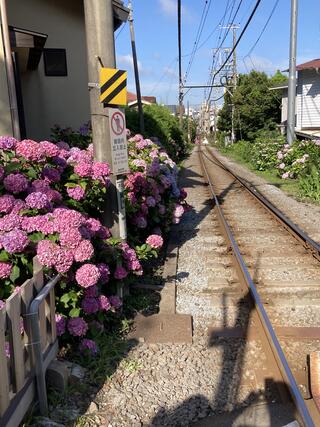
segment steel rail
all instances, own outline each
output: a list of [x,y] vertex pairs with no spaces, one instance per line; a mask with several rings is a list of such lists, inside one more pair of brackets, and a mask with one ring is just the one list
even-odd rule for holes
[[221,161],[206,147],[207,151],[214,160],[218,162],[221,167],[230,174],[252,195],[265,207],[272,213],[279,223],[283,226],[296,238],[301,241],[305,245],[307,249],[311,250],[320,261],[320,244],[312,239],[300,228],[289,219],[276,207],[260,192],[255,188],[253,184],[249,185],[241,178],[237,175]]
[[204,172],[205,178],[210,188],[215,207],[217,211],[220,220],[227,235],[236,261],[251,295],[260,320],[279,369],[283,376],[284,380],[288,387],[297,409],[301,418],[304,423],[305,427],[315,427],[315,425],[298,387],[276,335],[271,323],[262,303],[259,295],[244,261],[241,254],[238,246],[234,238],[230,228],[225,218],[217,196],[216,195],[206,167],[202,157],[203,151],[199,147],[199,157],[202,168]]

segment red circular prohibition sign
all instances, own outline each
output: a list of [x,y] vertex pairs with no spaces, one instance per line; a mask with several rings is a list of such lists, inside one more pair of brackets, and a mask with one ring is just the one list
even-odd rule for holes
[[119,112],[114,112],[111,118],[111,125],[113,132],[117,135],[121,135],[124,129],[124,119],[123,115]]

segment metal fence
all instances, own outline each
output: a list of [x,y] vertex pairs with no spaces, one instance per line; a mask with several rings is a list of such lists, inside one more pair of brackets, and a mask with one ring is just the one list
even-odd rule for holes
[[[36,371],[35,337],[34,324],[32,327],[32,317],[30,311],[31,304],[45,286],[43,270],[35,257],[33,277],[25,282],[20,288],[7,299],[5,306],[0,309],[0,427],[17,427],[30,407],[36,396],[36,383],[35,379]],[[40,304],[37,310],[38,321],[36,326],[40,334],[40,340],[43,368],[45,369],[57,354],[58,348],[55,321],[55,300],[54,287],[52,287]]]

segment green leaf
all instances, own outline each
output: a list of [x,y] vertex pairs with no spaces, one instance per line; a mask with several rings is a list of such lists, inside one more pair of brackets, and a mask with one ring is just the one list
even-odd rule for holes
[[61,302],[65,304],[66,307],[67,303],[71,300],[70,299],[69,293],[67,293],[63,295],[62,296],[60,299]]
[[79,180],[79,175],[75,173],[73,174],[71,174],[69,178],[70,180],[77,181]]
[[27,173],[28,177],[32,179],[36,179],[38,177],[37,174],[36,170],[33,167],[29,166]]
[[10,278],[13,283],[14,282],[20,277],[20,269],[17,265],[13,266],[12,273],[11,271]]
[[20,170],[21,165],[19,164],[21,163],[15,162],[11,162],[5,166],[6,175],[7,174],[17,170]]
[[44,239],[45,237],[45,235],[43,233],[39,232],[35,232],[33,233],[28,236],[31,241],[35,243],[36,243]]
[[0,251],[0,261],[5,262],[9,260],[9,256],[7,252],[5,250],[1,250],[3,251]]
[[77,183],[67,182],[66,184],[65,182],[65,187],[71,188],[75,188],[78,184]]
[[79,317],[80,313],[80,308],[74,308],[69,311],[69,316],[72,317]]

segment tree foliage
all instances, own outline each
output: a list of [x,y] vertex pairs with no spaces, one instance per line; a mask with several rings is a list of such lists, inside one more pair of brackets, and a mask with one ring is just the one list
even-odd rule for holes
[[253,140],[261,130],[270,130],[275,129],[276,125],[280,122],[281,112],[280,103],[281,105],[281,91],[269,91],[271,87],[286,80],[286,77],[278,70],[273,77],[269,77],[263,72],[252,71],[248,74],[240,74],[237,87],[234,91],[233,96],[228,92],[225,93],[224,100],[224,104],[219,114],[218,125],[219,130],[227,132],[231,132],[231,120],[232,102],[235,106],[235,130],[237,139]]

